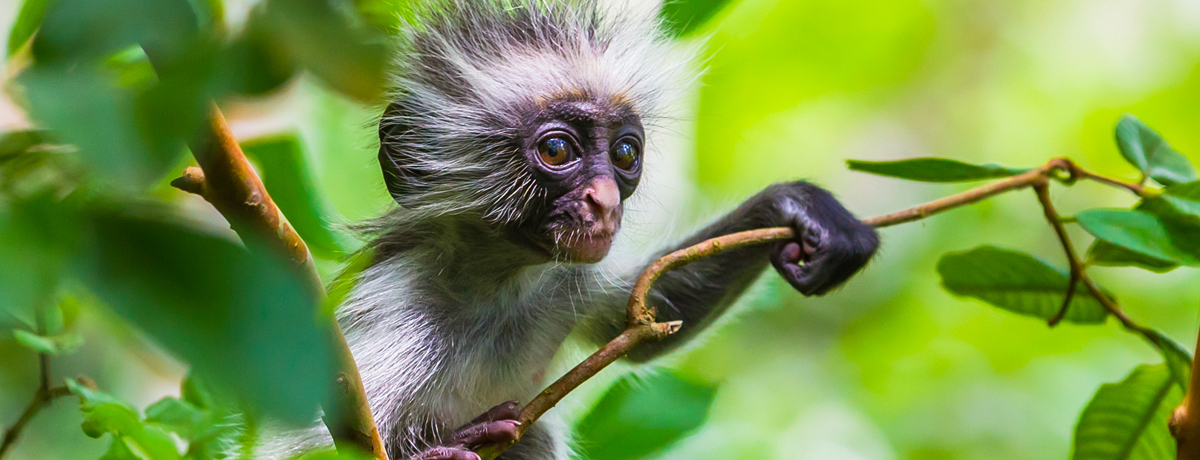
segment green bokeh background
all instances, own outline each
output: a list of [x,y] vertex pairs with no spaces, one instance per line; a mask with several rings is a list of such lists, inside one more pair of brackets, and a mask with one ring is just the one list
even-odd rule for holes
[[[690,101],[697,113],[680,121],[689,151],[674,166],[682,208],[670,208],[684,231],[774,181],[806,177],[831,189],[860,217],[881,214],[963,190],[968,186],[912,183],[847,171],[844,159],[886,160],[927,155],[1029,168],[1055,156],[1069,156],[1090,170],[1132,181],[1138,174],[1117,153],[1111,130],[1122,113],[1134,113],[1195,162],[1200,155],[1200,4],[1178,0],[890,0],[846,2],[833,0],[733,0],[695,33],[709,37],[706,74]],[[867,271],[827,298],[804,299],[771,274],[702,342],[661,363],[692,379],[720,385],[708,419],[700,430],[660,455],[664,459],[1033,459],[1068,457],[1075,418],[1100,384],[1120,380],[1137,364],[1160,362],[1158,354],[1110,320],[1105,326],[1060,325],[1056,328],[943,292],[934,268],[940,254],[986,244],[1025,250],[1049,260],[1061,260],[1060,251],[1032,193],[1014,193],[926,220],[883,231],[883,249]],[[346,223],[373,217],[390,206],[374,160],[372,112],[305,77],[265,100],[230,102],[225,108],[239,137],[249,139],[281,132],[299,132],[315,170],[314,181]],[[176,391],[185,367],[103,310],[85,309],[79,322],[88,344],[77,354],[54,360],[56,376],[88,374],[107,390],[141,407]],[[1128,314],[1192,349],[1200,319],[1200,272],[1185,267],[1161,276],[1132,268],[1095,268],[1092,276],[1119,296]],[[83,436],[77,404],[61,399],[31,423],[12,459],[97,458],[108,444]],[[36,385],[36,359],[7,336],[0,338],[0,424],[12,423]],[[1100,206],[1129,206],[1134,197],[1093,184],[1051,190],[1062,213]],[[219,223],[219,216],[202,202],[164,187],[157,192],[203,219]],[[25,127],[21,112],[6,101],[0,112],[0,128]],[[19,5],[15,0],[0,1],[0,30],[7,30]],[[234,21],[247,2],[229,2]],[[1090,238],[1073,229],[1080,250]],[[323,263],[323,275],[335,273],[337,264]],[[593,400],[602,384],[588,386]]]

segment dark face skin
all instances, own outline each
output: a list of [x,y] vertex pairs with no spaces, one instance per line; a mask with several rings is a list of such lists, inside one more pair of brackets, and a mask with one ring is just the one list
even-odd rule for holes
[[549,103],[531,123],[522,150],[535,178],[548,193],[547,204],[537,217],[527,220],[516,231],[515,237],[542,252],[549,259],[586,263],[598,262],[607,254],[621,223],[623,201],[633,193],[639,181],[642,169],[644,133],[639,117],[625,106],[591,101]]

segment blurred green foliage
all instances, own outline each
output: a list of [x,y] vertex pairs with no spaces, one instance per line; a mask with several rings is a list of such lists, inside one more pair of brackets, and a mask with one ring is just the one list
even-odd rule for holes
[[[884,232],[885,249],[872,267],[834,296],[804,300],[769,274],[739,308],[743,312],[642,384],[625,379],[608,390],[604,378],[573,397],[583,450],[597,458],[867,458],[888,459],[1155,458],[1168,445],[1159,420],[1178,400],[1190,360],[1178,343],[1194,343],[1200,295],[1197,258],[1195,160],[1200,83],[1200,13],[1180,2],[965,1],[695,0],[667,2],[663,13],[670,31],[686,40],[708,37],[707,71],[680,129],[690,140],[648,176],[677,177],[688,197],[675,201],[650,199],[650,211],[700,221],[773,181],[807,176],[829,187],[862,216],[880,214],[958,191],[967,185],[912,184],[845,171],[843,159],[857,158],[856,169],[912,179],[953,182],[1005,176],[1065,155],[1089,169],[1136,183],[1144,175],[1166,186],[1158,196],[1137,201],[1118,191],[1082,184],[1055,192],[1055,201],[1079,222],[1069,228],[1077,244],[1091,240],[1089,273],[1119,297],[1128,314],[1151,328],[1145,345],[1113,324],[1044,326],[1065,288],[1060,249],[1030,193],[1007,196]],[[36,352],[69,352],[52,357],[52,377],[92,375],[104,391],[71,385],[83,405],[58,401],[32,422],[10,457],[17,458],[210,458],[232,442],[226,398],[299,423],[312,419],[329,358],[316,322],[318,306],[278,259],[241,251],[225,223],[204,203],[164,185],[188,163],[186,148],[212,98],[222,105],[277,202],[311,247],[327,280],[357,244],[339,225],[380,214],[390,203],[373,162],[371,122],[384,82],[389,38],[410,6],[403,0],[327,0],[224,2],[217,0],[26,0],[0,6],[0,25],[9,26],[6,103],[0,109],[0,293],[0,337],[0,401],[0,425],[12,421],[38,385]],[[1066,317],[1087,324],[1103,320],[1094,299],[1081,289]],[[999,269],[1012,276],[1002,293],[993,282],[946,263]],[[1020,315],[946,295],[938,281],[954,292],[1026,314]],[[181,361],[214,385],[210,392],[198,388]],[[1095,420],[1135,420],[1154,422],[1124,426]]]

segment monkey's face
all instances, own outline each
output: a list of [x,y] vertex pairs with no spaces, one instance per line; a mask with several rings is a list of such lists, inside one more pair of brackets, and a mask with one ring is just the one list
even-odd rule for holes
[[634,191],[641,176],[643,155],[644,133],[640,120],[631,110],[592,101],[552,103],[541,110],[522,148],[525,157],[540,188],[546,191],[546,199],[540,211],[520,227],[521,236],[555,260],[589,263],[600,261],[609,252],[613,239],[620,228],[623,209],[622,204]]

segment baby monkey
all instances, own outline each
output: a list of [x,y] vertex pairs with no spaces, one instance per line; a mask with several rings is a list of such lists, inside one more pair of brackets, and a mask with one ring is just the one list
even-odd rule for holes
[[[392,460],[476,460],[472,448],[514,439],[518,401],[530,401],[551,378],[545,369],[570,332],[603,344],[623,332],[630,285],[644,266],[630,266],[627,273],[602,272],[593,264],[605,258],[622,223],[623,204],[635,191],[643,172],[647,128],[664,117],[672,82],[689,81],[694,53],[667,40],[653,12],[626,11],[587,0],[445,0],[422,8],[406,31],[392,98],[379,123],[379,158],[388,190],[400,207],[370,224],[374,261],[337,315],[361,371],[370,406]],[[742,248],[701,260],[663,275],[647,298],[661,321],[682,320],[682,329],[661,341],[638,346],[627,358],[642,362],[682,344],[711,324],[770,264],[803,295],[822,295],[844,282],[868,262],[878,247],[878,236],[822,188],[803,182],[775,183],[677,246],[647,257],[646,264],[669,251],[725,234],[764,227],[788,226],[798,234],[794,241]],[[530,428],[502,459],[568,459],[570,451],[560,422],[551,413]]]

